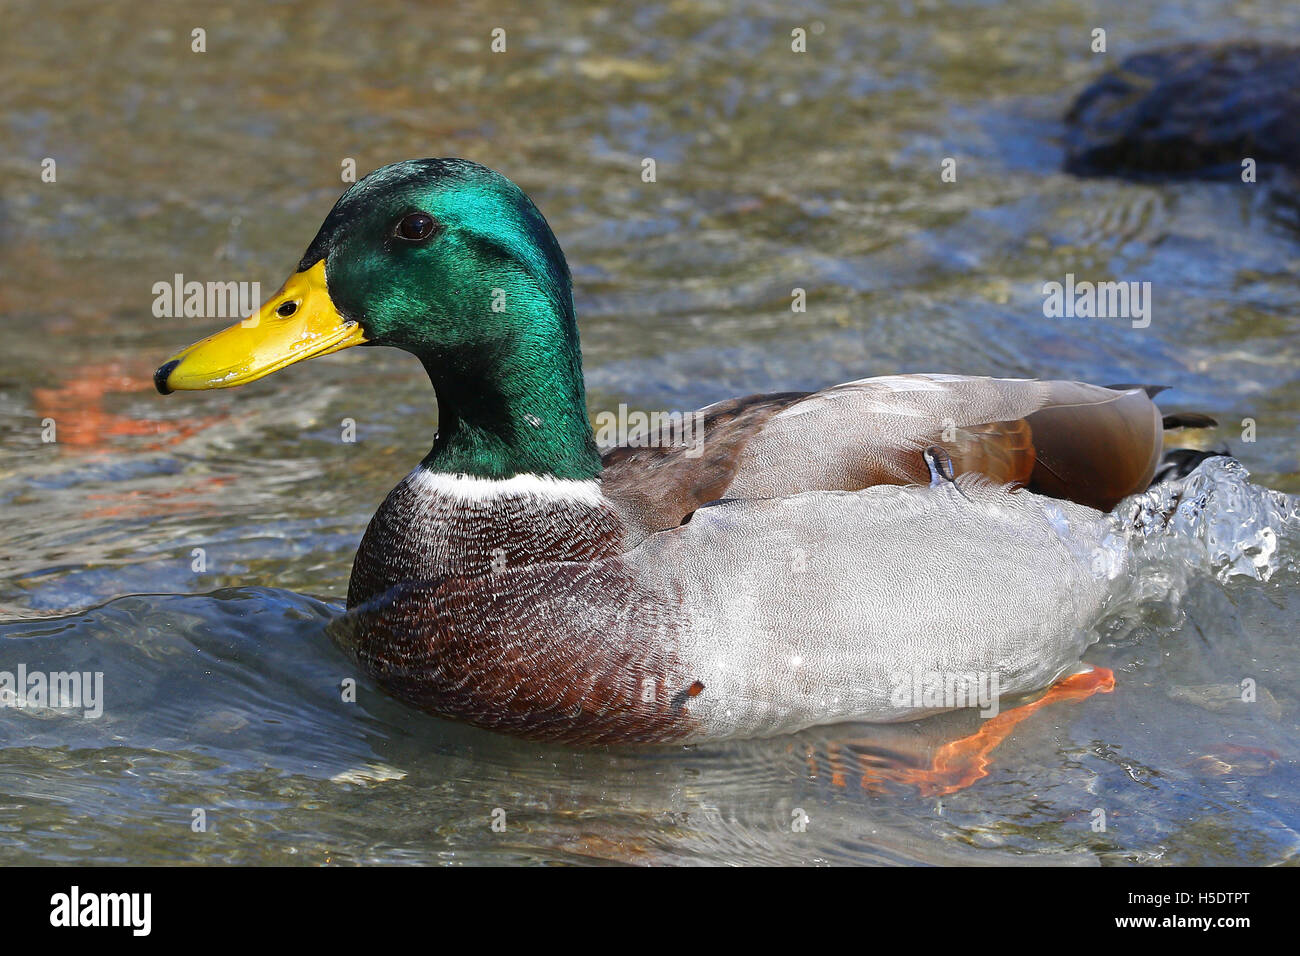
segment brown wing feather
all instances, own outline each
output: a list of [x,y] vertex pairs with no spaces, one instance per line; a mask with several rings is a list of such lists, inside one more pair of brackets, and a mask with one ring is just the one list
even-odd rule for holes
[[1025,418],[970,426],[959,431],[957,443],[937,442],[948,450],[956,473],[980,473],[998,482],[1026,484],[1032,475],[1036,460],[1032,429]]
[[644,436],[638,445],[622,445],[604,452],[602,483],[605,496],[614,504],[628,529],[629,546],[647,534],[679,525],[685,517],[704,504],[722,498],[734,477],[742,449],[773,415],[808,396],[807,391],[756,395],[720,402],[703,409],[702,441],[697,445],[682,445],[666,424],[658,435]]
[[930,445],[943,445],[959,472],[980,471],[999,481],[1025,481],[1032,471],[1032,445],[1027,427],[1017,423],[1046,403],[1050,392],[1047,382],[949,376],[903,375],[861,380],[814,393],[773,416],[747,443],[737,463],[736,476],[726,493],[730,497],[777,497],[810,490],[857,490],[877,484],[906,484],[930,480],[922,452]]
[[1148,487],[1157,467],[1162,446],[1163,430],[1160,412],[1143,391],[1116,392],[1071,382],[1052,382],[1051,402],[1027,417],[1033,433],[1037,459],[1029,484],[1030,489],[1052,497],[1066,498],[1107,512],[1124,497]]
[[703,446],[618,447],[605,454],[604,490],[628,525],[629,544],[652,532],[677,525],[699,506],[722,497],[778,497],[813,490],[857,490],[874,485],[927,482],[930,477],[922,453],[929,445],[941,445],[950,453],[956,473],[980,473],[995,481],[1021,483],[1038,492],[1108,510],[1122,497],[1147,487],[1158,460],[1162,435],[1160,412],[1140,388],[1122,392],[1081,383],[946,376],[903,375],[862,380],[812,393],[757,395],[718,404],[704,410]]

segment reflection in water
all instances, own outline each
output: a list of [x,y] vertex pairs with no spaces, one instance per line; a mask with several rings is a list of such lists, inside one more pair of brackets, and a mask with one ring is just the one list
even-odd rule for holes
[[[219,11],[16,1],[0,38],[0,316],[0,494],[5,522],[0,583],[0,666],[105,672],[104,717],[0,708],[0,843],[9,861],[408,862],[1005,862],[1263,863],[1292,859],[1299,845],[1296,551],[1285,527],[1235,518],[1265,506],[1236,475],[1222,473],[1169,509],[1197,548],[1151,551],[1131,594],[1118,595],[1086,662],[1115,672],[1115,691],[1035,711],[990,753],[986,776],[943,796],[897,780],[863,782],[862,761],[908,765],[980,727],[962,714],[883,729],[850,724],[780,738],[648,751],[576,750],[523,743],[411,713],[361,682],[356,704],[341,699],[350,668],[325,637],[368,516],[431,444],[437,419],[426,376],[408,355],[342,353],[235,391],[167,403],[149,385],[157,357],[228,322],[152,318],[153,285],[178,273],[203,281],[280,281],[341,191],[345,159],[362,172],[404,157],[460,154],[504,171],[539,202],[573,267],[592,409],[692,409],[729,395],[817,387],[877,373],[932,371],[1167,384],[1166,406],[1207,412],[1225,424],[1206,443],[1227,443],[1263,486],[1300,491],[1295,204],[1273,189],[1075,179],[1061,174],[1063,110],[1100,69],[1076,4],[862,6],[834,1],[805,9],[641,2],[613,9],[503,2],[511,51],[491,55],[481,10],[372,2],[365,17],[308,3],[230,4]],[[1129,46],[1227,35],[1294,36],[1300,7],[1257,0],[1193,0],[1166,8],[1102,0],[1094,15]],[[1152,325],[1043,317],[1041,285],[1067,275],[1152,283]],[[789,52],[790,20],[822,22],[805,55]],[[1192,521],[1204,490],[1218,496],[1219,525]],[[208,53],[189,52],[196,17],[208,27]],[[941,183],[938,162],[955,155],[959,181]],[[192,808],[209,809],[209,832],[190,831]],[[58,182],[39,181],[44,156],[58,158]],[[56,419],[59,443],[41,441],[41,419]],[[642,158],[657,159],[658,182],[641,182]],[[67,37],[78,36],[78,70],[67,70]],[[807,312],[790,311],[793,288],[807,290]]]
[[159,440],[140,445],[140,451],[156,451],[182,441],[221,419],[214,417],[161,422],[152,416],[140,417],[112,412],[105,408],[105,398],[110,395],[146,391],[151,379],[137,367],[128,375],[122,363],[108,362],[67,369],[64,378],[57,387],[36,387],[31,390],[36,413],[44,420],[50,420],[54,428],[52,444],[61,450],[105,452],[114,448],[120,439],[155,435]]

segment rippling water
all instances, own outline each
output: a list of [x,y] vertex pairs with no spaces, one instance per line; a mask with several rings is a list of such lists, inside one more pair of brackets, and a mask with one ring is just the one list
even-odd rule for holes
[[[356,704],[340,701],[339,682],[353,674],[323,630],[341,603],[356,542],[383,495],[427,451],[437,422],[431,391],[415,359],[386,349],[342,353],[233,391],[160,398],[148,379],[157,362],[221,321],[153,318],[153,284],[173,277],[279,285],[339,192],[344,159],[363,171],[408,156],[463,155],[499,168],[529,191],[553,224],[573,267],[592,407],[689,408],[750,391],[810,388],[865,375],[925,370],[1171,384],[1161,404],[1214,414],[1222,428],[1192,440],[1228,444],[1260,486],[1298,492],[1300,243],[1288,187],[1082,181],[1060,174],[1060,116],[1072,95],[1108,61],[1087,51],[1091,27],[1106,26],[1113,58],[1164,40],[1296,35],[1300,7],[1266,2],[1042,3],[1024,11],[993,3],[763,4],[499,5],[488,13],[385,1],[329,12],[301,2],[145,9],[21,1],[5,5],[0,40],[0,444],[0,669],[103,671],[106,706],[97,720],[56,710],[0,709],[0,846],[7,861],[844,862],[1264,863],[1290,860],[1300,842],[1296,543],[1281,533],[1267,580],[1186,570],[1184,557],[1157,554],[1146,568],[1150,592],[1120,601],[1086,659],[1117,671],[1116,691],[1038,712],[995,752],[989,776],[948,797],[866,788],[831,759],[853,760],[853,741],[918,753],[965,728],[959,715],[888,729],[830,727],[786,738],[644,752],[582,751],[517,742],[412,713],[361,682]],[[1152,282],[1153,323],[1043,318],[1041,285],[1069,274]],[[790,53],[791,27],[809,28],[809,54]],[[942,157],[958,157],[958,183],[938,181]],[[508,29],[508,53],[488,51],[494,26]],[[790,313],[792,288],[808,290],[808,312]],[[40,182],[42,158],[57,159],[57,183]],[[658,183],[640,182],[645,156],[657,159]],[[190,52],[193,28],[206,29],[207,53]],[[194,809],[207,809],[208,833],[190,831]],[[358,442],[341,442],[343,419],[356,420]],[[1256,702],[1240,702],[1242,679],[1257,682]],[[42,441],[43,420],[56,422],[58,442]]]

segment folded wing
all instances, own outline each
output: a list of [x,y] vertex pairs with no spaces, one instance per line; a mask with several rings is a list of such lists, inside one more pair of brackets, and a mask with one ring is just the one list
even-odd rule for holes
[[605,454],[604,488],[629,523],[642,534],[675,526],[701,505],[722,498],[771,498],[815,490],[858,490],[880,484],[909,484],[929,481],[922,450],[934,444],[947,449],[957,473],[981,473],[996,482],[1016,482],[1043,494],[1107,510],[1125,496],[1147,488],[1158,462],[1163,432],[1159,410],[1141,387],[1114,389],[1074,382],[1003,379],[944,375],[902,375],[865,379],[816,392],[753,396],[704,408],[702,442],[684,446],[665,433],[642,442],[653,447],[617,448]]

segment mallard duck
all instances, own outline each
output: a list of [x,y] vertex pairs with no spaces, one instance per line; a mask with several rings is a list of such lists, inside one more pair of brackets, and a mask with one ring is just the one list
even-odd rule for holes
[[754,395],[703,408],[703,442],[697,446],[643,440],[600,454],[589,419],[568,266],[547,221],[515,183],[482,165],[459,159],[424,159],[384,166],[346,189],[286,284],[251,318],[180,351],[155,372],[158,391],[226,388],[257,380],[292,363],[357,345],[398,347],[420,358],[436,390],[440,424],[432,449],[382,502],[360,544],[336,638],[386,691],[424,711],[496,730],[581,744],[691,741],[780,734],[819,724],[910,720],[955,705],[913,694],[917,675],[991,675],[1004,698],[1067,681],[1077,697],[1080,660],[1114,578],[1125,573],[1126,551],[1103,512],[1149,483],[1161,455],[1163,418],[1144,388],[931,374],[869,378],[817,391]]

